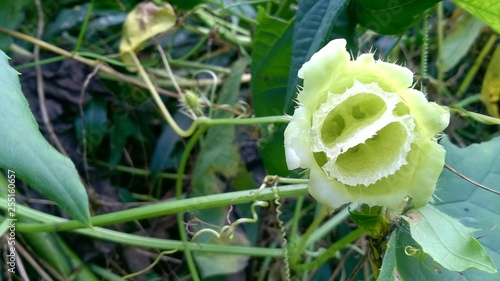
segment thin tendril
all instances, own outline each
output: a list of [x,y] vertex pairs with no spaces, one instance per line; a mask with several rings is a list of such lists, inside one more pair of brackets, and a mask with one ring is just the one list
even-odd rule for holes
[[286,232],[283,221],[280,218],[281,214],[282,216],[281,206],[278,187],[277,188],[278,180],[280,178],[276,178],[275,183],[272,188],[274,192],[275,199],[274,202],[276,205],[276,219],[278,223],[279,228],[280,228],[282,244],[281,243],[284,253],[284,258],[283,260],[285,268],[285,273],[284,280],[288,280],[287,281],[291,280],[290,263],[289,263],[287,243]]

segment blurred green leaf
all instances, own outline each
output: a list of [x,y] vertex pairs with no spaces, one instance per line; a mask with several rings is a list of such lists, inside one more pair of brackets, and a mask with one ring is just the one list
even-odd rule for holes
[[443,213],[430,204],[417,209],[413,209],[406,213],[403,217],[409,224],[412,238],[418,243],[422,251],[429,255],[434,261],[449,270],[459,272],[470,268],[474,268],[491,273],[496,273],[496,267],[481,245],[472,235],[476,230],[465,226],[455,219]]
[[106,104],[103,100],[99,99],[92,99],[85,107],[83,111],[83,116],[78,116],[75,120],[75,126],[77,138],[80,144],[85,141],[86,147],[88,153],[92,153],[102,142],[108,129]]
[[[176,134],[172,127],[165,124],[163,128],[162,133],[158,139],[156,143],[153,155],[151,160],[150,167],[151,172],[154,178],[164,168],[170,169],[174,169],[178,167],[178,163],[177,154],[173,153],[177,144],[183,139],[178,135]],[[187,128],[191,125],[192,121],[189,117],[179,111],[177,111],[173,116],[174,119],[179,126],[183,128]]]
[[443,42],[443,55],[442,66],[444,72],[448,71],[457,65],[462,58],[466,55],[480,33],[484,23],[470,14],[465,13],[462,17],[455,22],[454,28],[446,37]]
[[[199,196],[223,192],[224,184],[218,177],[219,174],[225,177],[230,177],[236,174],[240,160],[239,153],[235,141],[235,126],[214,126],[209,129],[203,139],[192,177],[193,193],[194,196]],[[239,95],[241,77],[248,63],[246,59],[242,58],[234,63],[231,69],[231,74],[227,77],[223,86],[217,103],[220,105],[225,104],[231,105],[236,103],[238,93]],[[232,113],[224,111],[216,111],[213,117],[214,119],[225,118],[230,118]]]
[[[490,60],[485,74],[483,80],[481,90],[481,100],[486,107],[487,113],[493,117],[500,118],[500,112],[499,108],[500,104],[500,46],[497,46]],[[477,113],[471,112],[472,118],[476,117]],[[500,120],[496,119],[496,122],[493,122],[493,124],[499,124]],[[495,121],[494,119],[488,121]],[[485,119],[484,117],[479,119]]]
[[[263,9],[259,9],[257,19],[258,23],[253,40],[253,46],[251,72],[252,76],[251,85],[254,108],[256,116],[265,116],[282,115],[285,104],[286,91],[290,68],[292,55],[292,49],[291,49],[293,30],[293,25],[276,18],[270,16],[265,13]],[[284,141],[283,134],[285,126],[281,125],[276,130],[263,137],[260,148],[261,156],[265,165],[267,172],[272,174],[287,175],[289,172],[285,162],[285,157],[283,145]]]
[[[219,177],[222,176],[228,178],[236,175],[240,161],[239,153],[235,141],[235,126],[216,126],[210,128],[207,132],[201,143],[200,151],[197,158],[192,177],[192,196],[200,196],[224,192],[225,184]],[[208,276],[233,273],[239,272],[246,263],[249,257],[247,256],[231,256],[231,263],[227,262],[227,255],[195,253],[194,256],[198,266],[201,266],[203,278]],[[235,104],[240,90],[241,78],[248,64],[246,58],[241,58],[234,63],[231,68],[231,73],[226,78],[220,93],[217,104]],[[195,212],[195,217],[209,225],[222,226],[226,223],[227,210],[226,206],[219,208],[213,208]],[[244,236],[236,240],[215,239],[210,233],[201,237],[196,241],[203,242],[210,241],[225,244],[231,244],[235,243],[242,246],[241,241],[248,241]],[[224,111],[215,111],[213,118],[230,118],[232,113]],[[200,227],[195,227],[194,231],[200,230]]]
[[69,279],[76,281],[97,281],[99,280],[88,267],[72,249],[61,239],[57,233],[37,232],[31,233],[23,233],[23,237],[26,241],[30,248],[30,250],[35,252],[39,258],[49,265],[60,274],[62,278]]
[[[0,22],[0,26],[8,29],[15,30],[20,23],[24,16],[23,10],[25,5],[28,4],[26,0],[5,0],[0,2],[0,19],[2,19]],[[0,49],[4,49],[10,45],[12,41],[11,37],[0,32]]]
[[0,127],[2,134],[2,144],[0,148],[0,167],[14,171],[19,179],[23,179],[32,187],[56,203],[74,218],[87,226],[91,226],[87,194],[74,165],[69,158],[62,155],[49,144],[40,132],[37,124],[29,108],[28,103],[21,90],[18,74],[8,63],[8,57],[0,50],[0,110],[1,114]]
[[355,11],[358,23],[367,28],[381,34],[401,34],[407,31],[412,26],[416,24],[424,15],[425,10],[426,10],[442,0],[397,0],[399,1],[389,0],[376,1],[368,0],[353,0],[352,5],[353,5],[352,10]]
[[109,163],[111,167],[115,166],[119,163],[121,159],[123,154],[123,150],[129,137],[134,137],[141,141],[142,136],[136,124],[131,120],[130,116],[124,116],[120,113],[114,112],[113,115],[113,124],[110,130],[110,154]]
[[[206,253],[200,252],[195,254],[195,258],[200,269],[204,279],[211,276],[232,274],[243,270],[247,266],[249,257],[242,255],[211,253]],[[225,245],[248,246],[249,242],[245,235],[237,231],[232,239],[212,237],[209,242],[214,244]]]
[[496,0],[453,0],[457,5],[470,13],[483,21],[496,31],[500,33],[500,2]]
[[[119,6],[114,7],[110,6],[106,7],[106,3],[111,1],[94,1],[93,7],[89,23],[85,32],[85,38],[91,45],[100,45],[95,40],[95,38],[101,38],[108,34],[112,33],[115,34],[115,30],[120,29],[127,16],[127,13],[121,10]],[[57,14],[53,21],[47,23],[47,27],[44,32],[43,38],[46,40],[52,40],[56,37],[61,35],[66,36],[79,32],[81,28],[90,5],[90,3],[84,3],[84,4],[71,7],[61,7],[54,4],[55,8],[62,8]]]

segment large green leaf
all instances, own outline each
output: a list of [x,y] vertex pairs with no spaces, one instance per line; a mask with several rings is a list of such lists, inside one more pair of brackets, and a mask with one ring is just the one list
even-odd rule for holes
[[[13,30],[20,24],[24,16],[23,7],[29,2],[25,0],[4,0],[0,2],[0,18],[2,19],[0,22],[0,27],[2,27]],[[11,37],[0,32],[0,49],[4,49],[8,47],[12,41]]]
[[290,70],[284,111],[290,115],[293,111],[293,101],[295,98],[300,80],[297,75],[299,70],[302,66],[308,60],[331,39],[340,38],[345,38],[350,46],[354,46],[353,39],[355,24],[349,14],[347,5],[350,0],[300,0],[294,27],[292,50],[292,65]]
[[[287,85],[291,62],[292,54],[291,43],[292,45],[293,25],[268,15],[261,9],[258,14],[257,20],[259,23],[256,29],[253,41],[253,46],[251,72],[252,76],[251,84],[254,108],[256,116],[263,116],[282,115],[285,104],[285,100]],[[283,145],[284,141],[283,135],[284,127],[282,124],[275,131],[265,132],[261,143],[260,150],[262,158],[268,173],[283,175],[289,174],[286,166],[284,149]]]
[[[467,226],[479,230],[475,235],[482,236],[479,240],[498,268],[500,264],[500,244],[497,239],[500,235],[500,228],[496,226],[500,220],[500,197],[482,189],[464,180],[446,169],[445,168],[439,180],[435,194],[437,198],[435,204],[438,209],[455,218]],[[459,148],[454,145],[445,137],[441,142],[447,151],[446,158],[446,163],[462,174],[484,185],[494,189],[500,192],[500,138],[498,137],[489,141],[478,144],[473,144],[465,148]],[[500,280],[500,273],[492,274],[474,270],[468,270],[463,274],[471,280]]]
[[292,55],[291,43],[293,31],[292,25],[279,19],[267,15],[263,9],[259,9],[257,19],[258,23],[253,40],[253,46],[251,72],[252,76],[251,84],[254,108],[256,116],[266,116],[279,115],[283,114],[286,90]]
[[473,15],[477,17],[483,21],[487,24],[493,29],[497,32],[500,32],[500,2],[496,0],[453,0],[456,4]]
[[382,34],[402,34],[409,28],[420,20],[424,16],[423,12],[442,0],[380,0],[376,1],[370,0],[353,0],[352,4],[357,18],[357,22],[370,29]]
[[412,209],[402,217],[409,223],[412,238],[420,245],[422,251],[429,255],[433,260],[449,270],[456,271],[463,271],[470,268],[476,268],[491,273],[496,273],[496,268],[491,259],[486,253],[478,241],[473,236],[475,229],[466,227],[457,220],[443,213],[430,204],[418,209]]
[[42,135],[34,118],[30,111],[27,101],[22,93],[17,72],[8,64],[8,57],[0,50],[0,131],[2,135],[2,143],[0,147],[0,168],[14,171],[17,177],[24,180],[31,186],[55,202],[77,220],[86,225],[91,227],[87,193],[74,166],[69,158],[62,155],[49,144]]

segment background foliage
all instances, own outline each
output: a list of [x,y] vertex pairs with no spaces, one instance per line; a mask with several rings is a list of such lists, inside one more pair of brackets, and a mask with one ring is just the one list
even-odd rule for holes
[[[429,99],[452,108],[452,120],[441,142],[447,150],[446,163],[468,178],[499,191],[499,141],[500,49],[497,45],[500,28],[500,6],[494,1],[410,1],[319,0],[281,1],[169,1],[173,8],[159,11],[136,8],[140,1],[9,0],[0,2],[0,47],[11,59],[0,53],[0,132],[0,168],[16,171],[17,235],[18,272],[11,274],[2,266],[0,278],[10,280],[46,279],[51,280],[118,280],[124,276],[131,280],[232,280],[287,280],[287,263],[295,280],[374,280],[368,256],[389,245],[380,278],[396,278],[386,270],[397,269],[406,280],[497,280],[500,275],[471,269],[459,273],[436,268],[427,256],[413,257],[405,254],[403,245],[416,245],[402,221],[386,226],[390,231],[376,242],[350,221],[347,206],[330,215],[309,197],[303,180],[281,180],[291,185],[279,187],[279,198],[275,202],[276,187],[255,193],[263,181],[274,187],[273,179],[265,174],[299,178],[304,175],[290,173],[286,166],[283,147],[284,114],[293,114],[295,96],[301,82],[297,75],[298,68],[331,39],[346,37],[351,54],[373,51],[378,58],[405,65],[415,73],[415,87],[423,89]],[[440,179],[433,204],[440,210],[477,231],[473,233],[498,267],[500,258],[497,197],[445,169]],[[128,16],[133,14],[162,29],[147,28],[145,34],[123,29]],[[7,179],[1,178],[1,234],[7,233]],[[172,121],[185,130],[196,124],[195,134],[179,134]],[[134,63],[133,49],[145,70]],[[283,235],[287,238],[289,253],[284,252]],[[171,121],[166,123],[165,110],[171,114]],[[167,4],[155,0],[154,8]],[[380,223],[378,212],[371,218]],[[92,224],[94,229],[77,229]],[[194,93],[186,100],[185,91]],[[193,237],[197,231],[211,229]]]

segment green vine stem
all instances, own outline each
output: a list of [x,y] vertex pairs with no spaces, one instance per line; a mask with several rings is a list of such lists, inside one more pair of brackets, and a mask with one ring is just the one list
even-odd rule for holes
[[143,269],[138,271],[124,276],[119,279],[121,280],[127,280],[147,272],[149,270],[153,268],[160,260],[164,255],[169,255],[174,253],[178,251],[176,250],[173,250],[169,251],[164,251],[160,253],[154,261],[150,265]]
[[340,250],[360,237],[365,234],[366,231],[361,227],[360,227],[343,237],[332,245],[317,258],[312,261],[308,263],[297,265],[293,268],[299,271],[307,270],[311,270],[318,267],[327,260],[334,256],[336,252]]
[[450,107],[455,107],[464,108],[472,104],[478,103],[481,102],[481,94],[475,94],[462,99],[452,104]]
[[301,238],[298,244],[294,247],[293,252],[291,256],[290,261],[294,269],[296,265],[299,264],[301,257],[300,255],[304,252],[306,247],[306,243],[308,239],[314,230],[318,229],[317,228],[326,216],[328,212],[327,213],[327,208],[321,205],[320,209],[315,216],[314,220],[313,221],[309,226],[304,234]]
[[478,122],[483,124],[490,125],[500,125],[500,119],[490,116],[477,113],[466,110],[456,105],[453,105],[449,107],[452,112],[457,112],[460,116],[464,116],[469,117]]
[[[125,245],[164,250],[176,250],[183,251],[188,248],[191,251],[232,254],[247,255],[258,257],[283,257],[283,249],[271,249],[259,247],[254,247],[227,245],[219,245],[204,243],[193,243],[189,242],[185,243],[177,240],[154,238],[135,235],[98,227],[91,229],[75,229],[73,232],[95,238],[113,242]],[[19,204],[17,207],[17,215],[37,221],[52,224],[65,223],[66,219],[44,213]],[[267,200],[273,200],[274,194],[271,190],[267,190],[265,198],[257,197]],[[6,198],[0,198],[0,202],[6,206]],[[16,228],[20,233],[24,232]]]
[[90,17],[92,13],[94,2],[94,0],[91,0],[88,6],[83,23],[82,24],[78,37],[78,40],[73,51],[73,53],[78,52],[81,46],[83,39],[84,36],[87,29],[87,27]]
[[174,131],[178,135],[182,137],[188,137],[192,135],[195,131],[199,124],[202,119],[198,119],[193,122],[188,129],[185,130],[179,127],[178,125],[172,117],[170,113],[161,99],[157,91],[139,60],[134,52],[132,51],[127,53],[130,55],[134,62],[135,67],[137,68],[141,77],[145,83],[152,96],[162,115],[165,120]]
[[468,72],[463,81],[460,85],[458,90],[456,94],[457,97],[461,97],[467,90],[472,81],[483,62],[483,61],[486,56],[490,51],[494,45],[496,41],[498,36],[496,34],[492,34],[478,56],[470,70]]
[[[209,127],[205,125],[200,127],[189,140],[183,153],[181,159],[177,173],[178,175],[176,182],[176,199],[181,201],[182,195],[182,184],[183,182],[182,177],[184,174],[190,154],[192,150],[198,142],[198,141],[208,128]],[[184,224],[184,212],[177,212],[177,220],[178,228],[182,243],[187,243],[188,239],[186,231]],[[194,263],[194,260],[188,248],[185,252],[186,256],[186,260],[188,264],[189,269],[194,280],[199,279],[196,267]]]
[[334,216],[314,231],[309,237],[306,242],[306,247],[310,247],[325,236],[329,234],[344,221],[350,216],[349,209],[354,209],[358,207],[359,203],[352,203],[344,208]]
[[[178,200],[169,200],[131,209],[92,217],[91,221],[94,226],[105,226],[125,222],[173,214],[193,210],[199,210],[209,208],[220,207],[230,205],[235,205],[252,202],[255,200],[269,201],[274,199],[274,192],[269,189],[265,189],[258,193],[255,191],[241,191],[217,194]],[[67,231],[86,227],[77,221],[60,218],[62,220],[54,221],[43,221],[37,224],[33,223],[19,223],[16,230],[22,232],[40,232]],[[280,190],[280,197],[285,198],[308,195],[307,185],[303,184],[288,185]],[[34,214],[29,212],[30,208],[26,207],[17,213],[20,216],[29,216]],[[7,203],[7,198],[0,197],[0,209],[6,209]]]
[[[152,174],[151,170],[130,167],[121,165],[117,165],[113,166],[107,163],[107,162],[96,160],[90,160],[89,162],[100,166],[111,170],[116,171],[133,174],[133,175],[142,176],[151,176]],[[165,173],[163,172],[158,174],[156,177],[166,179],[177,179],[178,175],[177,174],[169,173]],[[186,178],[185,175],[184,178]]]
[[99,266],[95,264],[89,264],[89,268],[95,273],[101,277],[101,280],[112,281],[121,281],[121,278],[117,275],[104,268]]
[[290,237],[290,244],[294,246],[299,238],[298,235],[298,230],[300,218],[302,217],[301,213],[303,205],[304,200],[304,196],[299,196],[296,201],[295,203],[295,207],[293,217],[291,218]]

